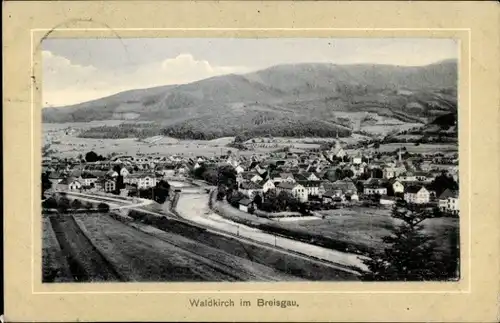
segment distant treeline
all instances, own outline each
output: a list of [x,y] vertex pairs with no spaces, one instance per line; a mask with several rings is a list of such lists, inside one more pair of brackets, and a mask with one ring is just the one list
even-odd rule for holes
[[207,127],[203,125],[194,125],[191,123],[183,123],[170,126],[163,130],[163,135],[181,139],[189,139],[210,140],[222,137],[226,137],[239,136],[244,141],[252,138],[269,136],[274,137],[334,137],[338,134],[339,137],[347,137],[351,135],[351,130],[326,122],[318,121],[291,121],[287,120],[286,122],[278,122],[271,124],[263,124],[250,127],[245,127],[229,125],[223,125],[211,127]]
[[85,130],[79,134],[79,137],[85,138],[104,139],[111,139],[134,138],[145,138],[160,135],[162,134],[162,130],[160,126],[156,124],[150,123],[141,123],[135,124],[129,123],[125,123],[117,126],[103,126],[95,127]]
[[181,139],[210,140],[223,137],[239,136],[244,141],[256,137],[263,137],[267,136],[276,137],[334,137],[338,134],[339,137],[347,137],[351,135],[351,131],[331,123],[320,121],[304,121],[298,120],[272,124],[263,124],[250,127],[243,127],[235,125],[229,125],[209,126],[201,124],[201,119],[199,124],[194,124],[191,122],[181,123],[165,127],[155,123],[141,124],[124,123],[117,126],[105,126],[95,127],[82,131],[78,136],[84,138],[107,139],[136,138],[145,138],[160,135]]

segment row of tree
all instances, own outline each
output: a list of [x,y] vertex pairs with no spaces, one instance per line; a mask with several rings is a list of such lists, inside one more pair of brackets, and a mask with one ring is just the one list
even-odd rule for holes
[[129,196],[138,196],[142,198],[153,200],[158,203],[163,204],[168,198],[170,194],[170,185],[166,180],[161,180],[153,187],[143,189],[139,189],[135,192],[129,192]]
[[[95,204],[90,202],[83,202],[77,199],[71,201],[68,197],[63,196],[57,199],[53,197],[48,198],[42,202],[42,208],[47,209],[55,209],[62,213],[66,212],[70,210],[90,210],[95,208]],[[110,208],[107,203],[97,203],[97,211],[104,213],[109,212]]]

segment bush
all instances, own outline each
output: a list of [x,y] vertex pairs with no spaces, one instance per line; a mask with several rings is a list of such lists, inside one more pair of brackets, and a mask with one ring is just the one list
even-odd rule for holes
[[82,208],[82,202],[80,200],[76,199],[71,202],[71,208],[74,209],[78,209]]
[[134,219],[135,220],[139,220],[139,221],[143,219],[144,218],[144,214],[141,212],[134,210],[129,210],[128,215],[130,217]]
[[42,202],[42,207],[44,208],[51,209],[56,208],[58,207],[58,203],[56,199],[52,197],[49,198]]
[[58,211],[65,212],[69,209],[70,205],[70,200],[66,197],[61,197],[58,202],[58,207],[56,207],[60,210]]
[[106,203],[101,203],[98,205],[98,209],[99,211],[104,213],[109,212],[110,208],[108,204]]

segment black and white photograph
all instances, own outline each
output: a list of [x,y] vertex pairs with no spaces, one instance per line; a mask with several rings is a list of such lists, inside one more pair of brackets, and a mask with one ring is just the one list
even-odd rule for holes
[[42,266],[40,278],[43,283],[190,282],[283,282],[460,281],[458,99],[457,90],[459,55],[459,41],[445,38],[163,38],[47,38],[40,44],[42,69],[42,172],[41,176]]

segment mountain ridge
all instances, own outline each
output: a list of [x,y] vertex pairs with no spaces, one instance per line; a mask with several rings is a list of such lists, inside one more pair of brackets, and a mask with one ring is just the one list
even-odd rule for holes
[[[171,85],[125,91],[103,98],[65,107],[44,108],[42,112],[43,121],[50,123],[79,122],[116,119],[134,121],[154,121],[167,133],[183,137],[183,131],[188,135],[199,131],[212,133],[207,137],[234,135],[238,130],[261,134],[269,131],[274,133],[273,126],[287,132],[286,127],[305,127],[314,131],[304,131],[308,135],[323,133],[314,123],[321,124],[326,127],[325,136],[339,130],[345,136],[346,123],[338,121],[341,113],[344,118],[350,118],[349,114],[370,113],[408,123],[428,123],[440,115],[456,111],[457,61],[446,60],[424,66],[405,66],[366,64],[343,65],[324,63],[283,64],[244,74],[230,74],[212,77],[185,84]],[[259,119],[260,114],[266,117]]]

